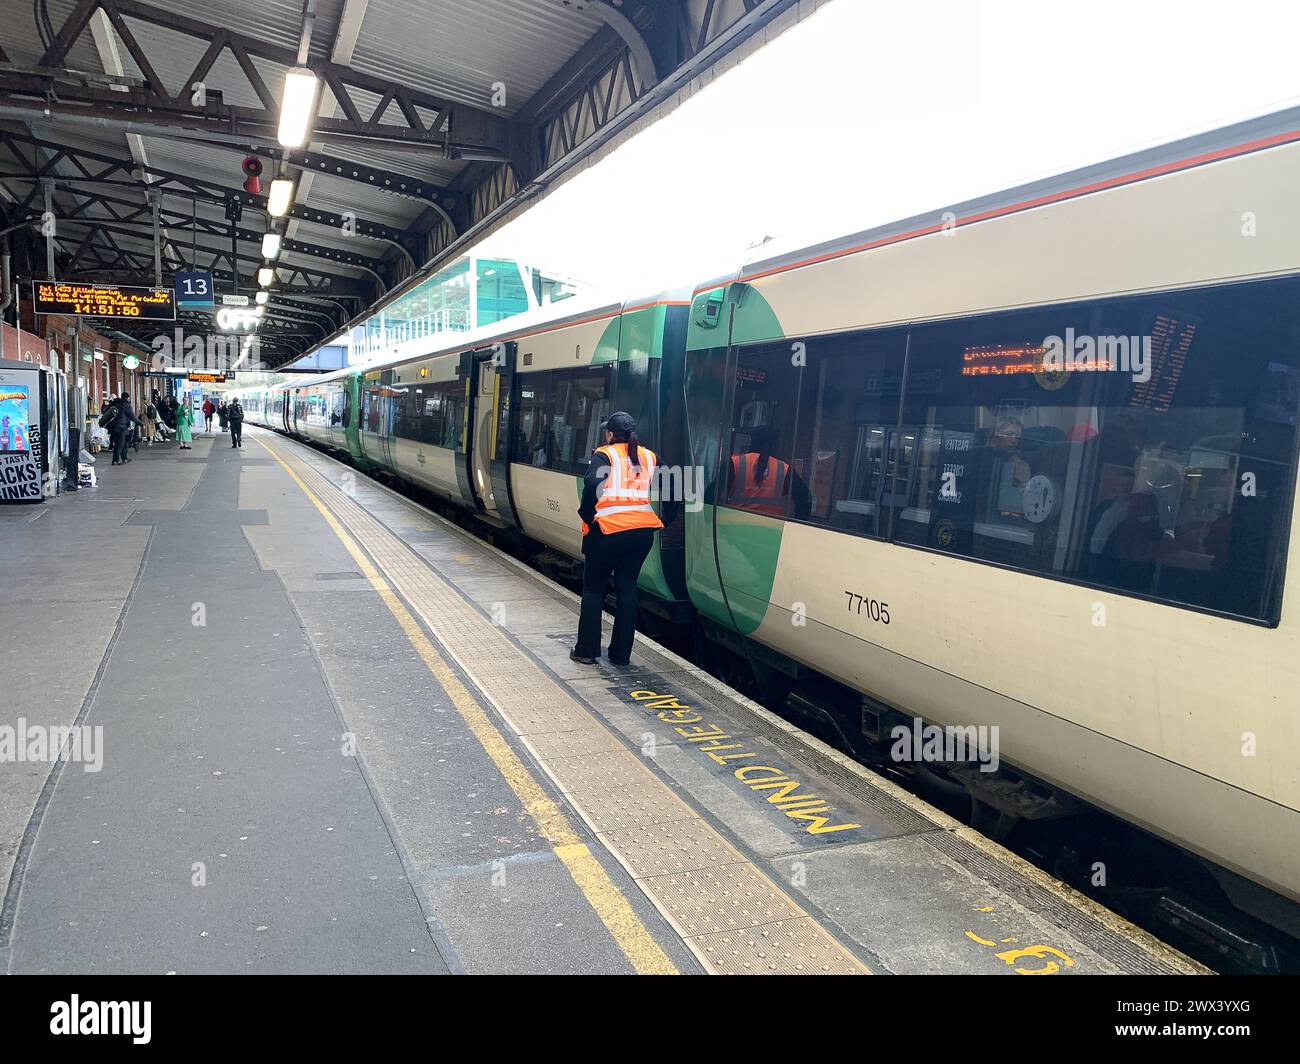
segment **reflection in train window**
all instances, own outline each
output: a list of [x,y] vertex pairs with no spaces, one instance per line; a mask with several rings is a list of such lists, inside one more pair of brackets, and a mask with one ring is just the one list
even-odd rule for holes
[[732,411],[732,426],[722,470],[723,502],[728,506],[771,517],[785,517],[793,502],[794,517],[806,517],[812,505],[802,470],[792,453],[798,422],[799,383],[804,361],[794,357],[790,341],[742,348],[737,352]]
[[511,449],[511,461],[581,476],[593,450],[602,443],[599,428],[609,413],[610,369],[607,365],[566,370],[544,371],[520,375],[519,381],[519,401],[516,436]]
[[889,458],[904,488],[894,493],[893,538],[1020,568],[1229,613],[1267,619],[1275,612],[1291,493],[1300,357],[1300,283],[1293,279],[1079,304],[919,326],[912,333],[902,430]]
[[797,470],[806,474],[812,499],[810,521],[874,537],[887,535],[885,516],[906,490],[905,472],[898,467],[898,454],[909,454],[914,441],[897,440],[897,414],[907,336],[905,330],[877,331],[804,340],[806,361],[800,399],[801,416],[794,460]]
[[459,441],[464,398],[464,386],[460,380],[439,382],[422,381],[392,386],[393,433],[396,437],[441,447],[456,448]]

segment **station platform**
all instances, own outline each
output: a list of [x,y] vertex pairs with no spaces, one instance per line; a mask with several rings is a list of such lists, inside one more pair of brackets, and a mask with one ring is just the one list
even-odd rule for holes
[[571,662],[578,599],[522,564],[344,464],[292,440],[250,427],[242,451],[200,433],[192,451],[143,446],[126,467],[98,463],[98,488],[1,511],[5,612],[21,637],[7,641],[0,725],[103,727],[102,764],[29,761],[0,763],[0,969],[16,972],[795,973],[1192,974],[1204,968],[640,636],[630,669]]

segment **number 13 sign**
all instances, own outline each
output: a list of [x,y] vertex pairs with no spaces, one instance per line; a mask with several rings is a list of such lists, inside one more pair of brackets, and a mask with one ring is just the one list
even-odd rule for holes
[[212,274],[202,271],[176,271],[175,278],[176,299],[179,307],[211,307],[214,303],[214,291]]

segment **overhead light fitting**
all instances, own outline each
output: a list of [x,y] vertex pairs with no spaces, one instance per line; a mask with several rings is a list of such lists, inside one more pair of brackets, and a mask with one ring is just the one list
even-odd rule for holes
[[305,67],[295,67],[286,72],[278,133],[279,144],[284,147],[300,147],[305,143],[314,115],[318,86],[318,80],[314,72]]
[[269,287],[275,279],[275,275],[274,270],[270,267],[263,267],[258,270],[257,277],[257,282],[260,287],[265,288]]
[[265,259],[273,259],[277,257],[279,253],[281,242],[281,236],[273,232],[269,232],[264,234],[262,241],[262,254]]
[[269,293],[265,290],[260,290],[256,293],[255,300],[256,304],[260,305],[268,303]]
[[268,198],[267,212],[273,217],[280,217],[284,215],[291,205],[294,189],[294,182],[287,178],[275,178],[271,183]]

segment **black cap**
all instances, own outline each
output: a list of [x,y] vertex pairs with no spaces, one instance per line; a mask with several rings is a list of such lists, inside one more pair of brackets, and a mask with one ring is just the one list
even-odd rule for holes
[[610,415],[605,424],[606,430],[613,433],[617,437],[626,438],[628,434],[636,430],[636,421],[629,413],[619,411]]

